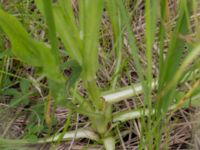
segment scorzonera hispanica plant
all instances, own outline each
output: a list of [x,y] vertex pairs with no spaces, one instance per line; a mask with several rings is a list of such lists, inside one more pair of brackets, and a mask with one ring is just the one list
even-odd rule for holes
[[[45,18],[48,29],[48,35],[50,46],[45,43],[36,40],[31,37],[16,18],[0,9],[0,26],[7,35],[12,44],[12,54],[23,62],[42,69],[42,73],[48,80],[49,91],[55,101],[55,106],[61,104],[65,106],[73,112],[77,112],[87,116],[91,122],[91,127],[86,129],[85,128],[67,132],[63,134],[59,134],[53,137],[38,140],[38,143],[50,142],[75,138],[88,138],[104,145],[107,150],[111,150],[115,149],[116,139],[113,131],[120,123],[140,117],[142,126],[142,134],[140,138],[139,149],[159,149],[160,147],[165,119],[168,111],[175,110],[182,107],[191,98],[191,104],[196,104],[199,99],[199,62],[198,58],[200,51],[200,45],[193,43],[189,43],[184,37],[192,33],[190,21],[193,12],[188,0],[184,0],[178,1],[177,18],[172,32],[168,33],[167,22],[168,24],[168,0],[145,0],[145,53],[147,61],[147,70],[143,67],[140,61],[139,51],[131,23],[131,14],[123,0],[79,0],[78,6],[79,10],[77,17],[74,13],[71,0],[59,0],[53,4],[51,0],[35,0],[38,8]],[[99,65],[98,58],[101,21],[104,7],[109,15],[113,33],[114,49],[116,56],[116,64],[110,91],[102,92],[100,88],[96,85],[97,79],[96,75]],[[129,87],[124,87],[116,90],[117,81],[120,77],[119,73],[122,60],[124,38],[127,38],[132,57],[140,82]],[[74,68],[78,69],[73,79],[64,77],[61,68],[62,63],[59,51],[57,35],[59,36],[70,58]],[[143,95],[143,106],[135,110],[112,112],[112,107],[114,103],[139,95]],[[157,63],[158,69],[157,78],[153,79],[153,47],[156,42],[158,46],[159,59]],[[75,87],[81,79],[87,91],[89,97],[82,97]],[[181,92],[178,87],[188,81],[192,81],[191,90]],[[182,56],[185,46],[190,47],[187,54],[182,60]],[[24,144],[30,144],[25,140],[21,141],[15,141]],[[166,39],[170,39],[169,40],[167,49],[165,46]],[[182,94],[178,99],[175,96]],[[67,98],[69,97],[73,97],[72,100]]]

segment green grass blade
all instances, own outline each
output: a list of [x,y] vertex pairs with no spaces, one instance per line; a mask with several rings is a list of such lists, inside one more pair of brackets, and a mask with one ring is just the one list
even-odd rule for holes
[[[188,21],[189,18],[187,17],[185,9],[186,1],[180,1],[179,18],[177,22],[173,36],[170,42],[170,46],[168,51],[166,59],[164,62],[165,63],[164,67],[163,72],[159,72],[162,74],[160,76],[161,78],[159,82],[159,89],[163,89],[167,82],[171,81],[180,64],[183,51],[184,50],[185,42],[180,36],[183,36],[187,34],[189,30]],[[167,100],[163,100],[159,102],[162,104],[158,107],[166,110],[170,102]],[[173,88],[169,91],[167,92],[173,91],[176,86],[175,82]],[[165,95],[168,95],[166,98],[168,99],[169,97],[169,93]]]
[[59,55],[58,44],[58,40],[56,34],[54,19],[52,9],[52,4],[51,0],[43,0],[44,11],[45,15],[48,28],[49,39],[51,44],[52,53],[53,53],[59,65]]
[[[161,21],[159,33],[159,52],[158,50],[159,56],[159,76],[158,80],[161,81],[163,69],[164,63],[164,47],[166,35],[166,22],[168,18],[166,17],[168,17],[167,14],[168,5],[167,0],[162,0],[160,6],[161,4],[160,11],[160,17]],[[159,92],[159,89],[158,90]]]
[[[152,75],[152,60],[153,50],[152,50],[155,38],[156,31],[157,25],[157,17],[158,1],[156,0],[146,0],[145,3],[145,20],[146,24],[145,28],[146,28],[145,32],[146,48],[147,66],[147,88],[148,86],[147,94],[148,100],[145,101],[148,107],[149,111],[148,119],[147,123],[147,127],[143,128],[143,130],[145,134],[145,136],[149,134],[149,130],[151,130],[152,126],[153,119],[152,118],[151,111],[153,111],[152,106],[152,88],[151,86],[153,73]],[[154,140],[146,138],[144,142],[147,142],[148,145],[152,145]],[[144,144],[142,139],[140,146]],[[145,115],[145,112],[144,113]]]
[[58,32],[61,39],[66,49],[71,57],[72,58],[75,60],[82,66],[82,56],[80,51],[80,47],[81,43],[78,29],[75,25],[71,19],[71,17],[66,13],[63,10],[59,5],[55,5],[53,9],[55,19],[56,27],[57,32]]
[[137,72],[140,80],[142,84],[142,89],[143,87],[145,97],[145,101],[148,101],[147,94],[147,88],[145,79],[144,75],[144,71],[139,59],[138,47],[136,41],[130,22],[129,14],[122,0],[119,0],[118,2],[117,0],[118,6],[120,9],[120,10],[122,17],[123,21],[122,19],[124,25],[125,25],[127,32],[128,40],[131,50],[133,59],[135,63],[136,69]]
[[179,10],[179,18],[176,25],[175,30],[175,31],[172,36],[172,38],[170,42],[170,46],[168,51],[166,60],[165,61],[165,68],[162,74],[162,82],[161,86],[163,86],[164,82],[168,82],[173,75],[174,74],[174,70],[175,72],[179,66],[180,60],[184,49],[185,43],[184,45],[185,41],[179,37],[185,35],[189,32],[188,31],[189,28],[187,23],[188,21],[188,19],[184,10],[184,1],[181,1],[180,4],[181,4]]
[[[75,22],[71,2],[70,0],[61,0],[56,4],[54,5],[52,9],[53,15],[55,21],[56,31],[58,32],[62,42],[63,42],[64,46],[66,50],[69,54],[71,58],[75,60],[82,66],[82,62],[81,47],[80,49],[81,43],[79,30]],[[37,6],[42,13],[43,14],[45,14],[45,11],[44,6],[41,0],[36,0],[36,2]]]
[[107,7],[109,16],[111,21],[113,33],[114,35],[114,47],[116,55],[117,60],[115,70],[115,72],[113,76],[114,78],[112,84],[112,88],[116,88],[115,87],[117,83],[117,80],[119,76],[120,68],[122,60],[122,56],[123,40],[123,28],[121,14],[116,2],[114,1],[116,0],[111,0],[107,1]]
[[158,1],[156,0],[146,0],[145,3],[145,16],[146,28],[145,32],[146,42],[146,46],[147,64],[147,73],[148,91],[148,104],[150,108],[151,106],[151,93],[152,73],[152,56],[153,50],[152,50],[155,38],[156,31],[157,25],[157,17]]

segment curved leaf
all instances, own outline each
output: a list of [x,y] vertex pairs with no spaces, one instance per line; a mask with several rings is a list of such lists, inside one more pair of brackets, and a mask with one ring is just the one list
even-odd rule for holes
[[53,80],[58,82],[63,81],[62,75],[61,74],[59,70],[59,64],[57,64],[55,56],[52,54],[51,49],[44,44],[33,39],[30,36],[16,18],[0,9],[0,26],[8,36],[12,44],[12,53],[22,61],[33,66],[40,67],[42,67],[43,71],[44,74],[49,78]]

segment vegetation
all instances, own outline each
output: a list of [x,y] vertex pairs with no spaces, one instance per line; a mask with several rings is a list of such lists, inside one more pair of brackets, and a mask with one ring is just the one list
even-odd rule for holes
[[[0,73],[0,93],[2,107],[1,116],[2,121],[7,112],[15,112],[15,117],[8,121],[7,127],[3,127],[4,131],[0,140],[0,147],[6,149],[23,149],[30,148],[36,144],[52,143],[53,149],[63,141],[72,140],[69,150],[76,139],[89,139],[89,145],[104,145],[105,150],[113,150],[120,146],[126,150],[124,140],[127,134],[132,135],[133,126],[137,126],[135,149],[170,149],[171,136],[170,125],[173,117],[178,110],[193,107],[198,107],[200,96],[200,55],[198,11],[198,0],[179,0],[173,3],[174,11],[169,0],[147,0],[143,1],[137,0],[81,0],[77,1],[65,0],[58,0],[54,3],[50,0],[34,0],[37,7],[35,12],[25,12],[30,10],[23,6],[36,6],[28,0],[17,3],[22,4],[23,16],[14,16],[12,11],[15,8],[5,10],[7,6],[13,6],[3,2],[0,11],[1,42],[0,49],[0,62],[1,66]],[[13,137],[8,134],[13,122],[23,115],[29,120],[22,135]],[[132,22],[139,22],[138,18],[144,22],[139,25],[140,30],[144,27],[142,40],[137,38],[136,28]],[[63,107],[68,112],[61,124],[56,114]],[[126,109],[117,106],[123,101],[135,103],[131,106],[127,105]],[[102,79],[107,68],[110,72],[106,84]],[[77,124],[79,116],[83,116],[83,126]],[[129,85],[125,87],[121,81],[125,77]],[[30,21],[36,21],[30,30]],[[125,129],[127,120],[131,128]],[[143,14],[143,18],[137,14],[140,10]],[[35,30],[39,30],[40,34],[35,34]],[[113,55],[115,60],[109,60]],[[41,39],[41,32],[45,34]],[[87,148],[87,142],[83,142]],[[18,4],[13,2],[14,7]],[[108,31],[108,36],[104,33]]]

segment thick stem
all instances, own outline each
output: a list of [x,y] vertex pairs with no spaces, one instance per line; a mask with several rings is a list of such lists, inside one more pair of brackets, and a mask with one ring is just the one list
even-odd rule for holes
[[102,114],[97,117],[92,117],[90,118],[92,122],[92,124],[95,129],[101,136],[101,137],[108,136],[106,135],[110,133],[108,132],[109,124],[110,122],[111,124],[112,120],[112,105],[110,104],[105,103],[103,107],[103,110],[99,113]]
[[[76,131],[70,131],[64,134],[62,141],[76,139],[85,138],[90,139],[96,141],[98,141],[99,140],[99,136],[94,132],[90,129],[86,129],[82,128],[84,129],[79,129]],[[38,143],[44,143],[55,142],[59,139],[60,135],[59,133],[58,135],[51,137],[47,139],[42,139],[37,142]]]
[[[141,118],[143,115],[148,116],[149,114],[149,110],[147,109],[144,110],[140,109],[139,110],[135,110],[127,111],[116,113],[113,117],[113,123],[125,122],[126,121],[138,118]],[[199,106],[199,104],[200,94],[198,95],[197,95],[192,98],[191,99],[191,104],[189,104],[195,106]],[[169,107],[168,110],[173,110],[179,107],[180,103],[176,103],[178,104],[175,104]],[[155,109],[152,109],[151,111],[151,115],[153,115],[155,113]]]
[[106,150],[115,150],[115,139],[112,137],[108,137],[104,139],[103,138],[103,142]]
[[96,84],[96,80],[94,79],[86,82],[86,86],[88,91],[89,96],[95,107],[95,112],[100,113],[101,115],[97,117],[91,117],[92,124],[95,130],[103,137],[104,137],[104,135],[107,131],[108,127],[108,123],[112,121],[111,116],[112,118],[112,113],[111,106],[106,103],[100,96],[100,91],[97,85]]
[[92,105],[87,101],[79,94],[75,92],[75,97],[74,102],[79,104],[83,106],[82,107],[86,109],[86,110],[90,112],[94,111],[94,109]]
[[100,93],[99,89],[96,84],[96,80],[94,79],[86,82],[86,86],[88,91],[89,96],[97,110],[100,110],[98,111],[102,110],[103,104],[103,102],[100,98]]
[[[50,137],[51,138],[45,139],[41,139],[37,141],[33,142],[25,139],[17,140],[19,139],[4,139],[0,138],[0,148],[1,146],[6,147],[11,145],[15,145],[17,147],[24,146],[32,144],[40,144],[53,142],[57,142],[58,138],[59,140],[60,134],[58,134],[58,135]],[[63,139],[60,141],[63,141],[75,139],[85,138],[90,139],[94,141],[99,141],[99,136],[94,132],[90,129],[86,129],[82,128],[83,129],[79,129],[76,131],[70,131],[64,134]]]
[[[130,98],[132,97],[140,94],[144,92],[143,91],[142,84],[137,84],[137,85],[125,87],[126,88],[122,88],[118,90],[107,94],[103,94],[102,98],[108,103],[112,104],[115,103],[119,102],[125,99]],[[157,84],[156,80],[155,82],[154,80],[151,85],[153,90],[154,88],[155,90],[155,88]]]

